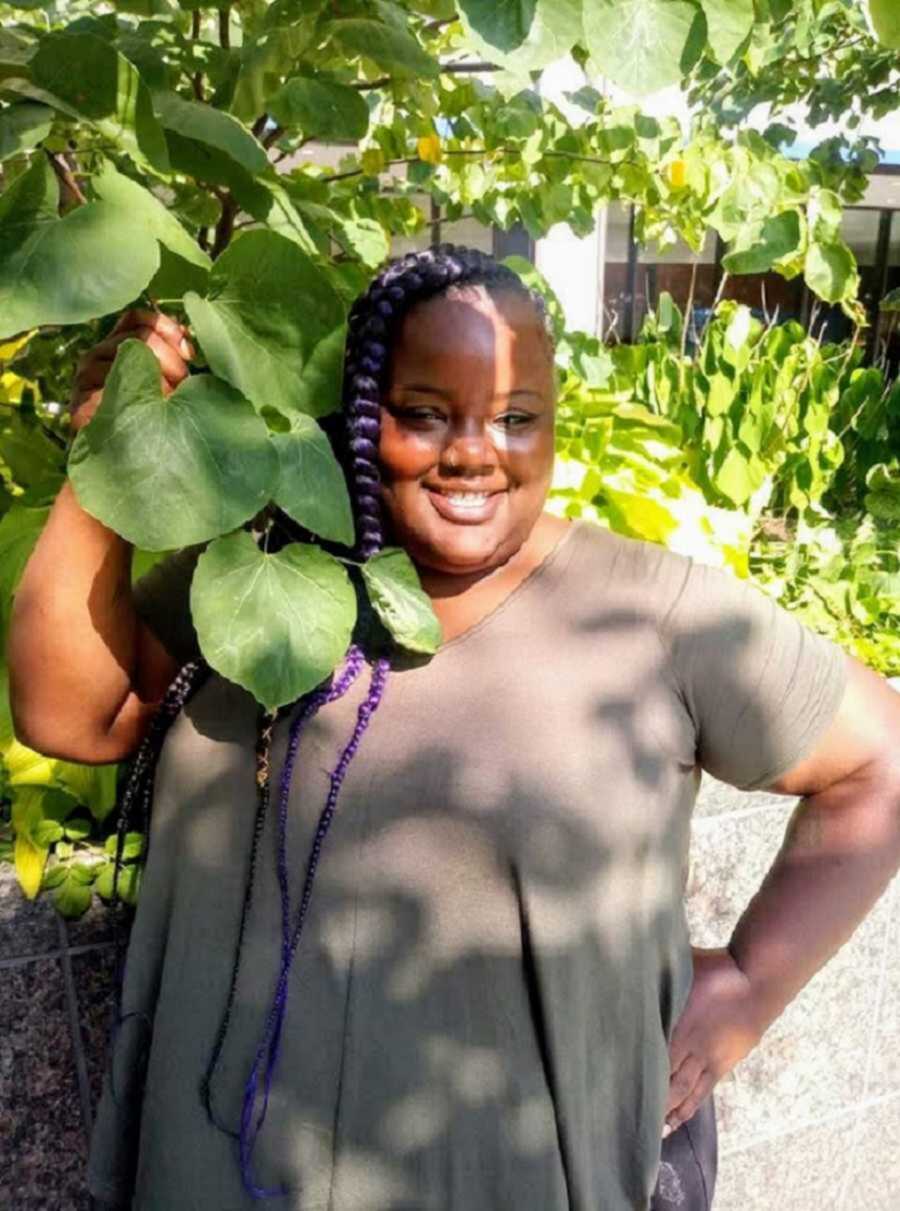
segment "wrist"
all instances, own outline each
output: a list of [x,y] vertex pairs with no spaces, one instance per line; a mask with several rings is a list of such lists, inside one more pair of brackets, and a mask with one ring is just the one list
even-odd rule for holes
[[739,944],[733,936],[727,945],[726,949],[736,969],[746,984],[748,1014],[760,1038],[781,1014],[791,998],[782,982],[770,979],[763,979],[753,972],[752,967],[743,957]]

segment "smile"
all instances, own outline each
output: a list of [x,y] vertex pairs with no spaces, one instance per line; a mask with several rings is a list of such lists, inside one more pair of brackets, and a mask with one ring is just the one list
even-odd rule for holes
[[424,489],[437,513],[446,520],[460,524],[480,524],[491,519],[497,511],[503,492],[465,491],[441,492],[430,489]]

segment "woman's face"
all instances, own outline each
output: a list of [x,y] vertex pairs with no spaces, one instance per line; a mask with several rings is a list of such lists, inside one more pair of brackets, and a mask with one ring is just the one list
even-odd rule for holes
[[552,351],[541,320],[529,300],[511,292],[492,297],[483,287],[469,287],[419,304],[406,315],[394,346],[389,382],[383,404],[379,450],[384,502],[393,541],[404,547],[420,568],[446,573],[473,574],[500,566],[522,546],[541,513],[551,480],[554,449],[554,384]]

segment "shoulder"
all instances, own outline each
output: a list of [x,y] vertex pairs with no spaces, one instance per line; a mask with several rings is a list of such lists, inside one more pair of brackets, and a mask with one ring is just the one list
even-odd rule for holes
[[569,543],[571,552],[566,564],[566,574],[572,587],[587,594],[597,603],[601,600],[613,603],[620,609],[638,609],[661,625],[674,609],[691,584],[702,574],[702,567],[691,558],[649,541],[625,536],[588,521],[574,521]]

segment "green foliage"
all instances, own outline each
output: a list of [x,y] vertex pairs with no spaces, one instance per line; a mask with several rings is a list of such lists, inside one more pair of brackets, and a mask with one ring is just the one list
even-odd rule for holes
[[[353,543],[348,491],[317,421],[339,406],[346,308],[387,256],[392,240],[423,229],[422,197],[435,202],[448,222],[466,216],[503,228],[520,222],[537,238],[560,220],[585,235],[610,201],[636,206],[636,236],[665,250],[681,238],[698,251],[710,229],[725,241],[728,272],[802,274],[811,289],[859,320],[857,266],[840,236],[841,202],[857,197],[874,152],[867,142],[826,141],[807,162],[786,159],[777,132],[730,131],[752,102],[784,106],[808,94],[815,115],[896,108],[890,7],[870,1],[876,43],[857,0],[780,4],[733,0],[435,0],[333,6],[314,0],[260,0],[221,11],[195,1],[129,0],[100,15],[83,0],[63,0],[50,7],[4,5],[0,47],[0,337],[23,337],[0,349],[0,632],[8,623],[11,596],[66,468],[86,508],[148,552],[206,540],[191,596],[202,648],[211,665],[272,708],[320,682],[343,655],[363,592],[397,643],[427,653],[441,641],[437,623],[403,552],[385,552],[358,569],[341,549]],[[562,387],[556,508],[747,571],[763,511],[802,516],[845,510],[893,534],[897,480],[897,395],[860,368],[855,351],[821,349],[800,329],[764,329],[742,308],[723,306],[692,355],[678,309],[665,299],[637,347],[608,350],[556,323]],[[9,732],[0,755],[0,781],[11,798],[15,857],[30,895],[43,883],[69,914],[112,892],[111,852],[103,850],[115,770],[95,783],[16,744]],[[96,417],[74,443],[59,409],[81,353],[107,335],[120,309],[154,302],[191,324],[203,369],[165,398],[148,350],[125,343]],[[571,51],[596,84],[604,73],[636,94],[686,77],[706,112],[690,133],[585,86],[569,99],[582,111],[576,124],[536,90],[538,72]],[[268,552],[272,505],[338,552],[298,543]],[[340,163],[328,169],[299,154],[311,138],[344,144]],[[132,844],[121,884],[125,898],[137,895],[140,852]],[[889,598],[881,581],[853,597],[857,613]],[[473,59],[498,69],[475,76]]]

